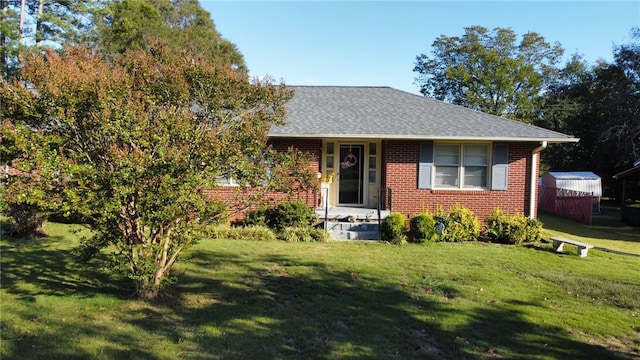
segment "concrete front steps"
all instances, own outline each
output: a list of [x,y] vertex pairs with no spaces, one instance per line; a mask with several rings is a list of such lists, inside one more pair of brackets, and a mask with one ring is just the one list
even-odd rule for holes
[[379,232],[378,230],[379,226],[377,222],[373,223],[361,222],[341,222],[331,221],[327,223],[327,229],[334,239],[339,240],[379,240]]
[[327,209],[322,208],[316,209],[316,213],[334,239],[339,240],[379,240],[379,221],[385,218],[390,212],[386,210],[381,210],[379,215],[377,209],[346,207],[330,207]]

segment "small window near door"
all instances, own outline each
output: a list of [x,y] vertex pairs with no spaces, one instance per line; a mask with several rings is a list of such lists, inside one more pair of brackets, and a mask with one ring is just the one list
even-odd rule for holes
[[330,142],[326,143],[326,168],[329,169],[333,169],[334,167],[334,144],[333,142]]
[[376,171],[374,170],[369,170],[368,177],[368,181],[371,183],[375,183],[376,181]]
[[375,143],[369,143],[368,169],[368,182],[371,183],[375,183],[377,180],[377,144]]

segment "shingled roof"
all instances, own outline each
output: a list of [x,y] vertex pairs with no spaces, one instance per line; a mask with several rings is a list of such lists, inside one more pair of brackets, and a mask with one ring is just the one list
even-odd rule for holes
[[577,142],[577,138],[568,135],[477,111],[387,87],[302,86],[293,86],[296,95],[287,104],[286,126],[273,126],[270,132],[270,137],[327,138],[417,139],[449,140],[537,141],[546,141],[550,143]]

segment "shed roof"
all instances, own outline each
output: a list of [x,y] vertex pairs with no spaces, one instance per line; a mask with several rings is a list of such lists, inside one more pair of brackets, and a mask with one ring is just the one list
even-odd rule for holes
[[602,190],[601,177],[592,172],[579,171],[581,172],[551,172],[542,176],[541,181],[541,185],[552,186],[558,188],[578,191],[590,193],[596,197],[602,196]]
[[549,172],[549,174],[557,179],[568,180],[599,180],[600,176],[592,172],[578,171],[574,172]]
[[545,141],[553,143],[576,142],[580,140],[572,136],[477,111],[388,87],[301,86],[293,86],[294,96],[287,104],[286,126],[273,126],[270,132],[270,137],[335,138],[425,139],[442,140],[478,140],[511,141]]

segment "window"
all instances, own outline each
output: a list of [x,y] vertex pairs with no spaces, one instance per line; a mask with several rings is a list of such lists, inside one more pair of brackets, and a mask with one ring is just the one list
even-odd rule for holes
[[487,188],[489,148],[487,144],[435,144],[435,187],[452,188]]
[[[494,190],[506,190],[508,178],[508,144],[493,143],[493,153],[489,144],[471,143],[443,143],[425,142],[420,145],[420,161],[418,171],[418,188],[423,189],[439,188],[444,189],[485,189],[490,187]],[[490,181],[491,176],[495,177]]]
[[[252,170],[246,173],[240,169],[232,167],[231,169],[228,169],[216,178],[216,183],[221,186],[266,186],[273,175],[273,161],[267,154],[263,154],[261,157],[255,156],[248,156],[247,159],[253,165]],[[250,179],[255,176],[259,176],[257,182]]]
[[216,180],[217,184],[223,186],[238,186],[237,182],[230,176],[229,175],[225,175],[223,176],[219,176]]
[[488,145],[481,145],[475,144],[473,145],[463,145],[463,166],[461,170],[463,174],[463,187],[478,188],[476,187],[486,188],[487,186],[489,149]]
[[435,149],[435,187],[451,187],[458,188],[460,183],[459,178],[460,152],[460,145],[436,144]]
[[325,167],[324,165],[325,172],[321,175],[322,182],[332,183],[334,179],[334,166],[335,168],[334,160],[335,142],[325,142]]
[[369,143],[368,169],[368,179],[369,183],[375,183],[377,179],[376,173],[377,167],[377,144],[375,143]]

